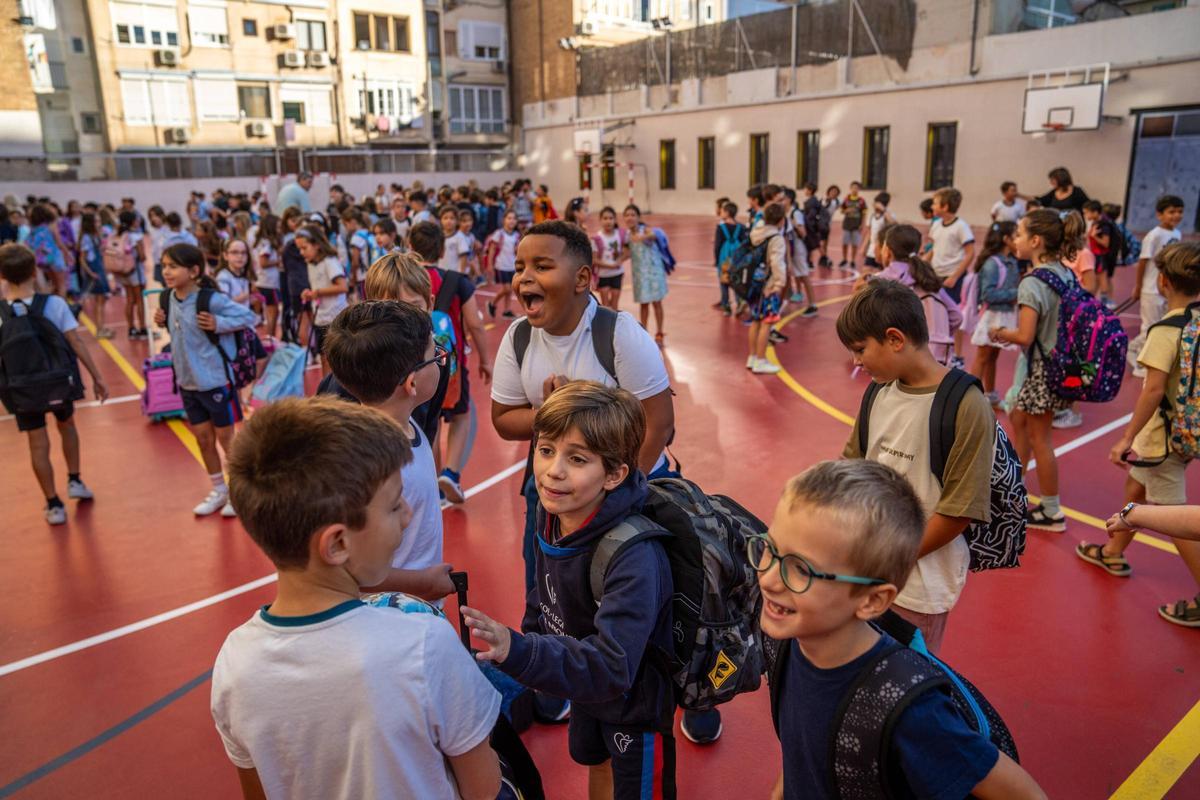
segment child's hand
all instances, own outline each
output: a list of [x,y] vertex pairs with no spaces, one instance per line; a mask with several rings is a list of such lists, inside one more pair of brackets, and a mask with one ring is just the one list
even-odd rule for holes
[[556,390],[566,384],[570,380],[566,376],[560,375],[552,375],[545,379],[543,386],[543,399],[547,398]]
[[215,332],[217,324],[216,319],[210,312],[201,312],[197,314],[197,324],[200,329],[206,331]]
[[313,290],[309,289],[304,289],[301,293],[301,298],[302,302],[309,302],[314,299],[314,294]]
[[472,608],[463,606],[461,611],[468,626],[475,637],[490,645],[490,649],[478,652],[476,656],[479,661],[492,661],[498,664],[503,662],[508,657],[511,640],[511,632],[507,627],[493,620],[481,612]]
[[1132,442],[1129,436],[1127,435],[1121,438],[1113,447],[1110,451],[1109,458],[1112,463],[1122,469],[1126,469],[1130,466],[1125,459],[1126,456],[1132,453]]
[[1001,333],[1003,330],[1003,326],[994,326],[989,332],[989,339],[994,342],[1002,342]]
[[158,327],[166,327],[166,313],[162,308],[158,308],[154,313],[153,320],[154,324]]
[[437,600],[455,592],[455,586],[449,576],[453,566],[448,563],[440,563],[421,570],[428,585],[427,591],[421,594],[424,600]]
[[493,373],[493,364],[481,361],[478,368],[481,377],[485,385],[490,385]]
[[110,395],[108,387],[101,377],[93,376],[93,393],[97,400],[101,403],[108,399]]
[[952,274],[943,280],[943,286],[947,288],[952,288],[958,280],[958,276]]

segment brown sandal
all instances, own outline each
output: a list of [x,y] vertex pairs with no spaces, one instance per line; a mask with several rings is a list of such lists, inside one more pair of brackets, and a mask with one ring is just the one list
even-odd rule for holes
[[1159,607],[1158,612],[1161,617],[1171,623],[1185,627],[1200,628],[1200,595],[1196,596],[1190,605],[1188,600],[1180,600],[1173,604]]
[[1108,556],[1103,554],[1103,546],[1099,544],[1090,544],[1082,541],[1077,547],[1075,551],[1078,557],[1086,562],[1102,568],[1111,575],[1118,577],[1130,577],[1132,570],[1131,566],[1123,555],[1119,556]]

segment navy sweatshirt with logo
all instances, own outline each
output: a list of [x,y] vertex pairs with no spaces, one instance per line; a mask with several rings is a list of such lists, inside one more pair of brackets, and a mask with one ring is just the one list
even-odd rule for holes
[[510,653],[500,668],[522,684],[572,701],[573,707],[601,722],[663,728],[670,725],[674,710],[673,688],[664,668],[664,655],[672,653],[671,612],[672,579],[668,559],[661,543],[653,535],[625,546],[609,565],[599,606],[591,594],[589,573],[593,550],[603,534],[640,510],[649,492],[644,474],[635,472],[605,498],[595,515],[580,530],[551,542],[558,525],[539,504],[537,515],[536,587],[529,593],[521,633],[513,633]]

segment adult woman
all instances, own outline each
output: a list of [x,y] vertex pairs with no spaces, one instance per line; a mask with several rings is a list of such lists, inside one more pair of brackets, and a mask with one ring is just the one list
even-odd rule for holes
[[1035,199],[1044,207],[1060,211],[1068,211],[1072,210],[1082,213],[1084,203],[1088,201],[1089,197],[1080,187],[1074,185],[1070,172],[1064,167],[1057,167],[1049,172],[1048,178],[1052,187],[1051,191]]

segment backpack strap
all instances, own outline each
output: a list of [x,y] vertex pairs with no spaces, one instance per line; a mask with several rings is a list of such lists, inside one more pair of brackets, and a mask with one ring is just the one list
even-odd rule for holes
[[444,313],[448,313],[451,306],[458,287],[458,279],[452,279],[450,274],[457,275],[460,273],[452,273],[449,271],[438,269],[441,279],[441,283],[434,300],[434,310]]
[[943,379],[936,391],[930,413],[929,424],[930,446],[930,469],[941,484],[945,469],[955,438],[956,417],[963,398],[971,386],[978,386],[982,392],[982,385],[978,379],[966,372],[959,369],[951,369]]
[[14,318],[15,314],[12,307],[9,302],[1,298],[0,299],[0,325],[4,324]]
[[764,652],[773,654],[768,663],[767,676],[771,713],[773,725],[778,739],[780,732],[780,721],[779,723],[782,681],[786,671],[791,649],[791,640],[777,640],[771,639],[764,634]]
[[523,318],[515,324],[513,335],[513,341],[514,353],[518,368],[522,367],[524,358],[530,342],[532,327],[527,318]]
[[603,594],[603,586],[607,571],[611,563],[624,548],[632,543],[656,536],[663,532],[662,527],[639,514],[629,516],[621,523],[604,533],[594,548],[589,569],[589,582],[593,598],[598,607]]
[[876,398],[884,385],[873,381],[868,386],[863,395],[857,420],[859,451],[866,457],[868,442],[868,433],[870,414]]
[[[233,375],[230,358],[221,345],[219,334],[214,331],[204,331],[206,337],[219,353],[229,386],[236,388],[236,382]],[[198,291],[196,313],[210,313],[211,301],[217,290],[209,288],[202,288]]]
[[32,316],[45,317],[45,310],[49,297],[48,295],[40,293],[35,293],[28,311]]

